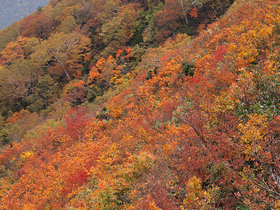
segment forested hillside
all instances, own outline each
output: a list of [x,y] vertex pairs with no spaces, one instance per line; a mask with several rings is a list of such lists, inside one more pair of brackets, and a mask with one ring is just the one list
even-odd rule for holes
[[274,0],[129,0],[51,0],[47,6],[0,32],[0,135],[1,141],[0,168],[0,209],[280,209],[280,74],[280,0]]
[[6,27],[16,21],[18,21],[24,17],[32,13],[37,9],[39,10],[49,2],[49,0],[1,0],[0,15],[1,15],[0,20],[0,29],[2,29]]

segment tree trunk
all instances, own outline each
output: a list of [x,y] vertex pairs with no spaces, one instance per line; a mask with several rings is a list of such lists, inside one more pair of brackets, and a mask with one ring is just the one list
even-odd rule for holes
[[63,63],[63,62],[58,59],[57,60],[61,66],[62,66],[67,78],[67,79],[71,80],[71,78],[66,69]]
[[187,27],[189,24],[188,15],[187,11],[184,11],[184,17]]
[[184,15],[184,18],[187,26],[189,25],[188,16],[187,18],[188,14],[188,11],[186,7],[184,5],[183,0],[179,0],[179,3],[181,8]]

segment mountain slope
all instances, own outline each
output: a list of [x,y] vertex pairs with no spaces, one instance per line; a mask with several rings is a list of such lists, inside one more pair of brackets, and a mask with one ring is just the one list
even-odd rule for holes
[[[24,74],[17,81],[20,86],[5,86],[8,93],[10,87],[15,87],[18,95],[6,96],[12,101],[25,108],[15,112],[5,120],[2,131],[5,140],[13,144],[0,154],[1,170],[1,209],[27,208],[104,209],[248,209],[279,209],[279,142],[280,130],[279,58],[280,12],[279,1],[255,0],[251,1],[236,1],[228,12],[205,29],[201,25],[199,35],[193,38],[185,34],[178,34],[154,48],[152,38],[147,48],[136,45],[128,46],[137,30],[132,28],[135,16],[146,21],[150,15],[170,11],[167,4],[174,1],[167,1],[161,5],[147,5],[150,10],[146,10],[142,1],[118,5],[118,12],[114,2],[105,1],[108,5],[104,7],[101,1],[92,1],[94,8],[100,7],[105,11],[97,16],[105,21],[115,11],[109,22],[91,22],[91,27],[72,24],[71,16],[66,24],[49,22],[55,27],[43,34],[32,31],[8,44],[1,52],[2,69],[0,74],[20,72],[23,61],[28,77],[39,75],[33,89],[28,86],[26,91],[17,88],[29,83]],[[150,34],[171,30],[159,24],[149,22],[142,31],[143,39]],[[80,8],[72,1],[63,1],[52,8],[67,6],[66,14]],[[150,24],[154,24],[159,28],[153,33],[148,33]],[[76,15],[75,22],[86,19]],[[27,92],[29,100],[21,100]],[[130,23],[124,27],[125,20]]]

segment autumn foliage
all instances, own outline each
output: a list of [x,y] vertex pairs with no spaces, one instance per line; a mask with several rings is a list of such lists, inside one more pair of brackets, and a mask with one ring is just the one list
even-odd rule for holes
[[[279,61],[280,9],[279,0],[234,1],[229,9],[219,1],[200,1],[201,4],[188,9],[187,17],[190,24],[186,26],[184,13],[180,10],[180,1],[114,1],[96,0],[86,1],[53,1],[41,11],[49,15],[47,19],[39,14],[28,18],[45,33],[34,32],[23,19],[21,36],[7,43],[0,54],[0,72],[1,90],[0,109],[1,113],[0,124],[1,149],[0,160],[0,209],[276,209],[280,208],[280,158],[280,125]],[[35,21],[40,17],[51,25],[46,31]],[[197,36],[184,35],[181,27],[196,30]],[[223,9],[223,16],[210,24],[206,25]],[[208,23],[201,16],[206,7]]]

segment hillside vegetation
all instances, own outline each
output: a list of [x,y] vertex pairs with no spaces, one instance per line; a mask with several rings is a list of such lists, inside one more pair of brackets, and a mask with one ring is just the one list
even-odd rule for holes
[[47,6],[0,32],[0,110],[1,114],[0,127],[1,146],[0,163],[0,209],[276,209],[280,208],[280,83],[279,79],[280,61],[280,0],[202,0],[198,1],[182,0],[59,0],[52,0]]

